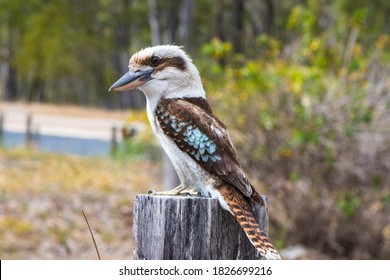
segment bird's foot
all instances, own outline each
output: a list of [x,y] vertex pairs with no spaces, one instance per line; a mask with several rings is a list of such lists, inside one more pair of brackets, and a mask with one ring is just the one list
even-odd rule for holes
[[150,190],[149,189],[148,194],[153,195],[158,195],[175,196],[179,195],[190,196],[203,196],[198,190],[194,189],[187,189],[187,187],[182,187],[184,186],[180,185],[179,186],[171,190],[167,191],[158,191]]
[[162,195],[173,196],[180,195],[181,192],[187,188],[180,185],[179,185],[179,186],[171,190],[167,191],[158,191],[150,190],[149,189],[148,194],[155,195]]

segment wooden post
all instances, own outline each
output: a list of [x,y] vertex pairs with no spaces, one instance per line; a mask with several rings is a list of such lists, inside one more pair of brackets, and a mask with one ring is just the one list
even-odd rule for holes
[[[183,260],[199,259],[203,260],[214,259],[220,260],[235,259],[261,259],[256,250],[250,242],[242,229],[231,214],[221,208],[217,199],[189,196],[165,196],[137,195],[134,204],[133,228],[136,245],[134,252],[134,259]],[[268,233],[267,199],[264,195],[265,207],[255,206],[255,215],[264,232]]]
[[115,125],[112,127],[111,134],[111,155],[115,155],[115,153],[117,149],[117,129]]
[[26,123],[26,137],[25,135],[26,142],[26,146],[31,146],[33,141],[32,124],[32,116],[30,112],[27,116]]
[[3,129],[4,125],[3,127],[4,120],[3,113],[0,113],[0,146],[3,142],[4,133]]

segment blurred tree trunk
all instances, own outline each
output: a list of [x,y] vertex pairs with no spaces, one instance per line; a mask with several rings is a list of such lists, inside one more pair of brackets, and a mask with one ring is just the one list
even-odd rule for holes
[[18,92],[17,79],[17,69],[14,67],[9,63],[8,62],[7,68],[7,72],[5,86],[5,92],[4,99],[7,101],[15,101],[17,100],[19,96]]
[[178,16],[178,1],[169,1],[168,6],[168,12],[166,13],[167,29],[167,43],[172,44],[177,42],[176,37],[177,39],[177,31],[179,23]]
[[151,32],[152,41],[152,45],[157,45],[161,44],[160,27],[159,20],[159,16],[158,5],[157,0],[149,0],[149,20]]
[[221,40],[222,41],[226,40],[225,39],[224,28],[224,0],[216,0],[215,17],[215,36]]
[[272,32],[273,23],[274,19],[274,11],[273,4],[272,0],[265,0],[264,2],[266,5],[266,17],[265,21],[264,28],[263,32],[271,34]]
[[274,15],[273,4],[272,0],[263,0],[261,1],[257,1],[248,3],[247,9],[249,14],[249,18],[253,35],[255,37],[263,33],[268,33],[269,35],[272,31],[272,28],[274,19]]
[[15,43],[14,42],[16,39],[16,32],[11,25],[8,28],[7,56],[6,54],[7,68],[7,72],[5,82],[5,90],[4,99],[7,101],[16,101],[19,97],[19,93],[17,83],[17,68],[12,65],[12,61],[14,53],[14,47]]
[[233,46],[234,52],[238,53],[242,53],[244,50],[244,0],[234,0],[233,9],[234,26],[233,27]]
[[[224,0],[216,0],[215,15],[215,20],[214,25],[215,23],[215,37],[222,41],[225,41],[224,22]],[[219,62],[220,67],[224,68],[226,64],[225,56],[221,56],[223,57],[218,58],[218,64]]]
[[191,51],[191,45],[189,41],[191,28],[192,27],[193,19],[194,1],[192,0],[183,0],[181,5],[179,19],[180,19],[179,28],[179,42],[185,46],[187,50]]
[[44,92],[44,82],[41,78],[35,77],[32,82],[31,85],[29,95],[28,102],[42,102],[46,101],[45,95]]

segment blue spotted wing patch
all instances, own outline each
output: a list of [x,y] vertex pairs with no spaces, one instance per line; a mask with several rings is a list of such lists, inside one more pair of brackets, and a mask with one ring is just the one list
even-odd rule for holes
[[183,135],[183,141],[193,148],[195,148],[189,153],[198,161],[208,162],[209,161],[215,162],[222,159],[221,156],[216,153],[216,144],[204,133],[199,130],[200,129],[192,125],[188,125]]

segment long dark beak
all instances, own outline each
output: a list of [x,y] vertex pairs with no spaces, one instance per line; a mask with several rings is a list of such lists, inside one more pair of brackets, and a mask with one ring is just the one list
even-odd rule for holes
[[140,86],[146,82],[152,79],[151,74],[153,73],[154,69],[150,69],[146,70],[139,70],[135,72],[130,71],[126,73],[113,84],[109,89],[109,91],[115,90],[116,91],[125,91],[134,89]]

